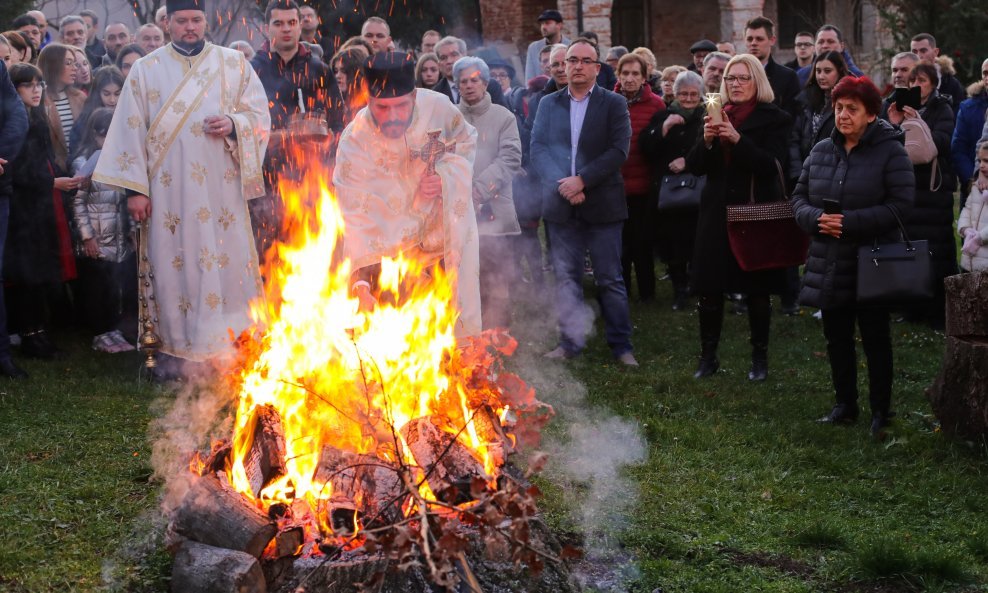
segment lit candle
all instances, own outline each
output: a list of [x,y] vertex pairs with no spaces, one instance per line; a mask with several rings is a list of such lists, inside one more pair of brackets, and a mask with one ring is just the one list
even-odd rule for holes
[[298,101],[299,112],[303,114],[306,113],[304,102],[302,89],[298,87],[297,91]]
[[707,93],[705,98],[706,110],[713,123],[723,123],[723,115],[722,96],[718,93]]

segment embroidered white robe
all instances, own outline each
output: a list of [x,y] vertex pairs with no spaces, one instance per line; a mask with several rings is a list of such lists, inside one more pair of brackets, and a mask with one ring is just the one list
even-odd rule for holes
[[[265,194],[261,168],[270,126],[266,97],[261,83],[242,53],[208,43],[198,56],[185,57],[168,44],[136,62],[128,76],[92,179],[143,194],[150,197],[152,210],[146,241],[153,277],[147,290],[158,319],[157,330],[163,342],[162,352],[190,360],[201,361],[230,351],[230,331],[237,334],[250,326],[249,302],[261,296],[261,280],[246,201]],[[227,114],[234,122],[236,137],[221,138],[204,134],[204,117]]]
[[[367,108],[362,109],[341,135],[334,174],[334,183],[344,220],[344,252],[356,269],[379,263],[382,257],[396,257],[399,252],[415,252],[421,257],[443,258],[445,270],[457,273],[455,290],[460,317],[455,328],[457,337],[477,335],[481,330],[478,235],[472,197],[472,177],[477,133],[445,95],[419,88],[417,92],[411,124],[402,138],[390,139],[380,133]],[[429,140],[428,133],[439,131],[437,140],[447,145],[455,141],[455,151],[439,156],[436,167],[443,185],[442,217],[430,218],[412,206],[421,176],[427,165],[423,159],[414,157],[412,152],[422,148]],[[441,220],[442,228],[429,228],[430,221],[437,225]]]

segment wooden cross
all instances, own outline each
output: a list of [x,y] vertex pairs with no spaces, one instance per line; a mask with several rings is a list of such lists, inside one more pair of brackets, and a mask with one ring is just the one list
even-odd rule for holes
[[439,138],[441,130],[427,132],[428,141],[419,149],[411,149],[410,154],[411,158],[423,160],[427,165],[427,173],[431,175],[436,173],[436,164],[440,157],[447,153],[454,153],[456,148],[456,141],[444,144]]

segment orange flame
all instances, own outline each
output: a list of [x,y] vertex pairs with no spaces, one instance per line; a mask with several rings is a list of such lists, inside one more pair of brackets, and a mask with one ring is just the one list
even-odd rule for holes
[[[330,481],[316,477],[321,455],[326,445],[347,453],[372,456],[392,466],[406,465],[425,500],[436,500],[400,430],[408,423],[426,416],[443,432],[453,435],[474,457],[492,481],[503,462],[504,451],[493,446],[474,418],[483,407],[496,422],[507,413],[492,379],[479,380],[474,358],[467,361],[453,334],[458,314],[454,300],[455,272],[436,267],[429,269],[401,255],[382,261],[379,285],[383,294],[379,305],[369,313],[358,310],[358,301],[350,295],[351,264],[340,255],[345,226],[337,203],[329,188],[327,171],[309,173],[299,184],[283,183],[280,189],[285,206],[284,230],[292,239],[274,246],[267,255],[265,298],[251,306],[256,329],[241,351],[246,351],[243,369],[233,380],[239,392],[229,474],[233,486],[265,511],[274,503],[306,502],[323,534],[331,532],[333,522],[328,513],[334,493]],[[271,406],[281,419],[285,445],[285,473],[256,493],[248,470],[254,411],[261,406]],[[358,506],[364,493],[358,492],[352,502]],[[356,516],[352,529],[361,530]]]

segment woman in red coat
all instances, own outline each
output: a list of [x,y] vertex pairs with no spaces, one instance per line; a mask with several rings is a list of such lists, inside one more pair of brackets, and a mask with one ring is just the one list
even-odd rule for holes
[[630,293],[632,265],[634,267],[640,301],[652,301],[655,295],[655,280],[653,250],[653,239],[656,220],[657,206],[650,169],[638,143],[638,138],[655,114],[666,109],[663,100],[645,83],[648,67],[644,57],[630,52],[618,61],[618,82],[615,91],[626,97],[630,114],[632,133],[629,155],[621,171],[624,179],[628,213],[623,232],[622,271],[625,285]]

